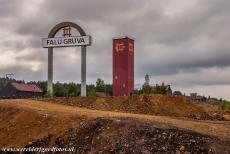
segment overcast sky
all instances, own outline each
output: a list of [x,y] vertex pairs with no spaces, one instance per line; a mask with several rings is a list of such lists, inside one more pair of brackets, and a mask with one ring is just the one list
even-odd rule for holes
[[[0,0],[0,76],[4,76],[7,73],[14,73],[16,79],[23,79],[27,81],[34,80],[47,80],[47,49],[42,48],[41,39],[47,37],[49,30],[58,23],[65,21],[75,22],[83,28],[87,34],[92,36],[93,40],[93,45],[87,48],[87,83],[94,83],[98,77],[104,79],[106,83],[112,83],[112,39],[115,37],[129,36],[135,40],[135,84],[138,88],[144,81],[144,77],[146,73],[150,75],[152,84],[164,82],[171,85],[173,90],[179,90],[188,94],[191,92],[197,92],[202,95],[219,97],[230,100],[230,30],[230,0],[224,0],[147,0],[59,0]],[[80,65],[81,61],[80,52],[80,47],[76,48],[59,48],[54,50],[54,80],[64,82],[80,82]]]

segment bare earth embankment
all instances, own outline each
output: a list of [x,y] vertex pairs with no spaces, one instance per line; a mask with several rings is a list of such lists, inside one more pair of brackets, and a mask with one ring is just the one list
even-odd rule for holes
[[155,115],[175,117],[184,117],[193,119],[208,120],[222,120],[221,114],[212,114],[212,112],[206,112],[207,110],[188,99],[184,97],[180,97],[160,95],[140,95],[142,96],[124,97],[107,97],[101,98],[91,97],[83,98],[85,97],[65,98],[44,98],[39,100],[43,101],[79,107],[83,108],[92,109],[107,111],[116,111],[123,112],[140,114]]
[[[29,100],[0,100],[0,147],[71,147],[75,147],[76,153],[230,153],[230,121],[219,120],[201,107],[183,98],[173,98],[157,95],[145,96],[126,98],[68,98],[46,99],[41,101]],[[176,104],[177,100],[180,103]]]

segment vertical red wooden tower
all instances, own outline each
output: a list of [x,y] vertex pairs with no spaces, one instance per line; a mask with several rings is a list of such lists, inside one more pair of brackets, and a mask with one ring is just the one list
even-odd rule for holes
[[114,39],[113,40],[113,96],[128,96],[133,94],[134,90],[134,40],[131,39],[127,37],[124,38]]

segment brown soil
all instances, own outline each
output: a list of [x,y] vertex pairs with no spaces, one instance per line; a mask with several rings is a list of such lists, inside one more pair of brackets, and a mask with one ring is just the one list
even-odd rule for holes
[[[186,114],[183,108],[176,109],[176,104],[169,101],[167,97],[168,104],[174,104],[175,107],[170,110],[168,115],[173,115],[173,117],[167,116],[146,115],[147,113],[142,114],[124,113],[125,108],[121,108],[123,112],[119,112],[95,110],[96,106],[91,109],[81,108],[74,106],[68,106],[55,103],[51,103],[31,100],[0,100],[0,148],[5,147],[18,147],[33,146],[50,147],[54,146],[63,147],[69,147],[74,146],[76,150],[85,153],[123,153],[138,153],[142,152],[149,153],[174,153],[178,152],[203,153],[218,153],[224,153],[229,152],[230,140],[230,122],[226,121],[210,121],[186,119],[180,118],[191,114]],[[114,106],[123,106],[115,103],[128,98],[119,98],[89,98],[89,107],[96,100],[96,104],[103,104],[107,107],[106,102],[101,103],[101,100],[109,99]],[[204,111],[191,102],[191,104],[185,103],[189,106],[191,105],[191,110],[185,109],[189,112],[193,111],[199,114]],[[130,99],[136,100],[145,99],[144,97],[135,97]],[[83,101],[82,104],[88,98],[75,98]],[[173,98],[171,99],[182,100],[185,98]],[[151,97],[157,102],[155,96]],[[140,112],[144,112],[144,109],[140,109]],[[165,108],[162,112],[166,114]],[[161,107],[157,107],[159,112]],[[156,96],[161,99],[162,96]],[[142,102],[145,104],[148,100]],[[118,107],[110,108],[112,110]],[[116,99],[113,103],[112,99]],[[136,111],[136,106],[133,110]],[[159,135],[154,137],[154,134]],[[162,141],[165,137],[165,142]],[[53,102],[55,100],[49,100]],[[208,115],[206,111],[204,113]],[[193,112],[192,114],[196,116]]]
[[76,127],[78,126],[80,121],[86,117],[82,116],[75,116],[62,115],[55,113],[55,114],[48,111],[40,110],[34,110],[11,106],[0,104],[0,139],[1,137],[0,143],[0,147],[21,147],[25,146],[29,142],[35,139],[38,139],[48,135],[48,134],[52,132],[52,134],[56,135],[64,133],[66,130],[72,127]]
[[210,114],[204,108],[200,106],[188,99],[184,97],[173,96],[157,95],[151,94],[153,95],[145,95],[129,97],[110,97],[98,98],[94,97],[88,98],[77,97],[73,98],[44,98],[39,100],[48,102],[57,103],[66,105],[75,106],[83,108],[100,110],[107,111],[113,111],[133,113],[141,114],[156,115],[176,117],[183,117],[195,119],[210,120],[221,120],[221,116]]

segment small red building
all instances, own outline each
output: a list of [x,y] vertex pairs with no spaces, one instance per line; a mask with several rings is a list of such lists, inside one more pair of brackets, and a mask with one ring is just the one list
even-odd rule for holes
[[35,97],[39,97],[43,96],[43,90],[37,86],[33,84],[29,84],[21,83],[11,82],[13,83],[8,83],[3,89],[0,94],[1,98],[26,98]]
[[123,38],[115,39],[113,39],[113,96],[128,96],[133,94],[134,90],[134,40],[127,37]]

